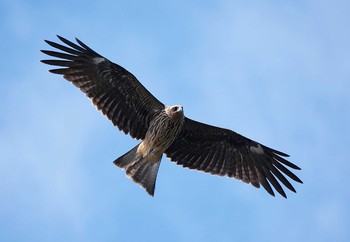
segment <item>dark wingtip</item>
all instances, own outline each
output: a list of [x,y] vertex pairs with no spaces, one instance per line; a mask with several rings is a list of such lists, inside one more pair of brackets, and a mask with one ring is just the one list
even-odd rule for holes
[[280,193],[286,200],[287,198],[287,196],[284,191],[282,195],[282,193]]
[[294,177],[291,177],[293,180],[301,184],[303,184],[302,180],[298,177],[294,175]]
[[57,34],[58,35],[56,35],[58,39],[64,42],[66,39],[63,37]]
[[275,153],[281,156],[285,157],[289,157],[291,156],[283,152],[274,150],[274,154]]
[[40,60],[40,62],[41,62],[48,65],[52,65],[51,62],[51,60],[45,60],[47,59],[43,60]]
[[46,52],[49,50],[41,50],[39,51],[43,53],[46,54]]
[[263,145],[262,144],[263,148],[264,148],[270,151],[271,152],[284,157],[291,157],[289,155],[285,153],[271,148]]
[[297,170],[301,170],[301,168],[294,164],[294,167],[293,168]]

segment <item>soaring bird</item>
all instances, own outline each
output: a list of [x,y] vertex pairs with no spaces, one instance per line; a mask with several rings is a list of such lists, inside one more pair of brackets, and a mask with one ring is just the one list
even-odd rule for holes
[[61,44],[46,40],[45,43],[58,50],[41,50],[44,53],[56,59],[42,60],[45,64],[57,66],[57,69],[51,69],[50,72],[61,75],[81,90],[92,102],[112,123],[131,137],[142,141],[135,147],[114,161],[114,164],[126,171],[126,175],[142,186],[150,195],[154,195],[156,179],[161,160],[164,153],[171,161],[190,169],[194,169],[215,175],[225,176],[238,179],[257,187],[263,186],[268,193],[274,196],[274,192],[271,186],[284,197],[287,197],[280,183],[292,191],[297,192],[285,176],[299,183],[303,182],[286,167],[299,170],[299,167],[285,159],[288,155],[247,138],[231,130],[217,127],[195,121],[184,116],[184,108],[180,105],[166,106],[156,98],[139,82],[135,76],[119,65],[112,62],[90,48],[76,37],[76,44],[58,35]]

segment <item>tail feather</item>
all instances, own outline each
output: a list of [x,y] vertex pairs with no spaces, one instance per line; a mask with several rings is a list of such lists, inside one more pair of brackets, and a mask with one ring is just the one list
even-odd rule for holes
[[121,168],[125,169],[129,166],[134,162],[138,160],[140,155],[137,154],[137,149],[139,145],[138,145],[133,148],[133,149],[126,153],[125,154],[114,161],[114,164]]
[[150,163],[145,159],[141,159],[140,161],[136,162],[127,168],[126,172],[127,176],[131,178],[137,183],[141,184],[151,196],[154,196],[155,184],[159,166],[160,165],[160,161],[155,163]]
[[152,196],[154,195],[155,186],[158,170],[160,165],[161,155],[155,163],[154,161],[150,162],[147,158],[149,157],[143,157],[139,154],[137,152],[138,145],[125,154],[114,161],[114,164],[126,170],[126,175],[134,180],[133,181],[139,184]]

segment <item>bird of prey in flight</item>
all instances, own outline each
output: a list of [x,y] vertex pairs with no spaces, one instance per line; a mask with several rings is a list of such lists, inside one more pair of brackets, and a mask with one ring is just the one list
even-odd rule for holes
[[238,179],[257,187],[263,186],[268,193],[274,196],[273,188],[286,199],[286,195],[280,183],[292,191],[296,192],[286,176],[297,182],[302,183],[300,179],[286,167],[299,170],[299,167],[285,159],[288,155],[247,138],[231,130],[217,127],[195,121],[185,116],[183,107],[180,105],[166,106],[155,97],[138,81],[136,77],[125,69],[97,53],[78,39],[74,43],[58,35],[61,44],[46,40],[47,44],[56,49],[56,51],[48,50],[41,51],[55,59],[41,61],[46,64],[59,67],[49,71],[53,73],[59,74],[79,88],[108,119],[120,130],[134,138],[142,141],[135,147],[114,161],[114,164],[125,170],[127,175],[140,185],[153,197],[158,170],[163,154],[178,164],[190,169],[194,169],[215,175],[225,176]]

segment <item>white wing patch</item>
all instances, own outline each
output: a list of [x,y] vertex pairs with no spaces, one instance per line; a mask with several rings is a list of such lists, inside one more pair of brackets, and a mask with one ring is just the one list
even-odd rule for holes
[[100,63],[105,61],[105,58],[98,57],[94,57],[96,58],[93,58],[93,60],[96,65],[100,64]]
[[250,151],[257,154],[263,154],[264,152],[264,151],[260,144],[258,144],[257,147],[253,146],[250,147]]

